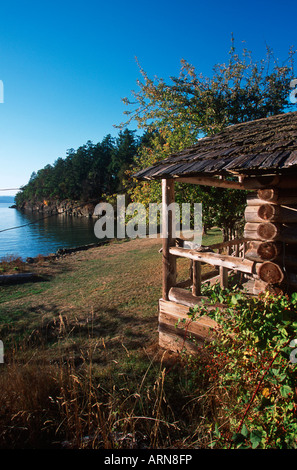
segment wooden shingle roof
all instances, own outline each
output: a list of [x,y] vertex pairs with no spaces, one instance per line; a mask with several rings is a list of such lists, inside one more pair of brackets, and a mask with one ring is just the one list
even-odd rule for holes
[[212,176],[219,175],[225,176],[235,174],[239,175],[276,173],[285,174],[294,169],[297,174],[297,112],[291,112],[230,126],[215,135],[199,139],[196,145],[174,154],[148,168],[138,171],[134,176],[140,180],[167,178],[206,175]]

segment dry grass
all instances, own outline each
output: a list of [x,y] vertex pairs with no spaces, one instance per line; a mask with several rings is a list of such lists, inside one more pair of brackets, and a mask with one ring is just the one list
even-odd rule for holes
[[0,260],[0,275],[3,274],[14,274],[20,272],[25,272],[29,269],[28,268],[27,264],[19,257],[13,255],[9,255],[2,257]]

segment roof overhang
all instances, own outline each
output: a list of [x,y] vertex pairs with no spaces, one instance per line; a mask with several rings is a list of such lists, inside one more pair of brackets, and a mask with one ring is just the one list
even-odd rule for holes
[[240,180],[246,177],[255,177],[273,175],[292,175],[292,171],[297,177],[297,112],[290,112],[266,118],[230,126],[217,134],[199,139],[196,145],[173,154],[167,158],[137,172],[134,177],[140,180],[155,180],[172,178],[178,180],[189,181],[194,178],[216,178],[228,180]]

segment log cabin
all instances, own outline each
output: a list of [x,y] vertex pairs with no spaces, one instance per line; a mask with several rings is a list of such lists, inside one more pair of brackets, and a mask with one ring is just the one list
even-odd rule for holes
[[[162,297],[159,301],[159,345],[165,348],[178,351],[183,347],[191,351],[211,338],[211,331],[215,324],[209,317],[202,317],[198,322],[188,322],[187,334],[196,340],[196,345],[185,336],[185,331],[175,327],[179,319],[187,321],[188,308],[208,300],[201,296],[201,284],[206,281],[211,283],[219,282],[222,288],[227,287],[230,272],[241,273],[245,278],[251,295],[257,295],[261,292],[267,290],[278,293],[297,291],[297,112],[291,112],[230,126],[216,135],[200,138],[194,146],[185,149],[133,175],[141,181],[160,180],[162,187],[162,204],[164,208],[174,201],[174,185],[176,181],[185,183],[243,190],[247,191],[247,203],[244,216],[245,220],[243,237],[207,247],[207,250],[193,249],[188,246],[176,246],[176,241],[172,234],[170,220],[163,221],[162,248],[163,267],[162,286]],[[188,258],[192,264],[191,278],[182,283],[177,283],[176,261],[177,257]],[[219,274],[210,279],[205,279],[201,273],[201,266],[204,262],[218,268]]]

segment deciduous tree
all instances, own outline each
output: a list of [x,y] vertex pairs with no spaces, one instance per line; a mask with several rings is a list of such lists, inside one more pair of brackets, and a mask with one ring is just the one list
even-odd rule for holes
[[[288,101],[290,81],[294,75],[293,67],[294,51],[290,49],[285,64],[280,65],[274,58],[273,51],[267,47],[266,57],[260,61],[254,61],[251,52],[244,48],[238,55],[233,37],[227,63],[214,65],[212,77],[204,76],[185,60],[181,60],[181,69],[178,77],[171,77],[169,82],[157,77],[153,79],[140,67],[142,79],[137,81],[139,91],[133,91],[134,98],[133,102],[124,97],[124,101],[129,108],[126,112],[127,121],[121,124],[126,126],[135,119],[140,129],[145,130],[150,137],[142,147],[130,173],[131,178],[128,190],[133,201],[145,203],[152,202],[160,202],[161,198],[160,182],[140,182],[133,179],[133,174],[139,170],[165,158],[172,153],[193,145],[202,136],[215,134],[227,126],[285,112],[293,105]],[[218,188],[194,187],[185,189],[184,185],[180,185],[177,195],[179,202],[202,202],[205,225],[217,225],[224,229],[225,234],[231,231],[242,216],[245,203],[245,193],[232,190],[223,190]],[[232,209],[232,214],[227,211],[226,201]]]

